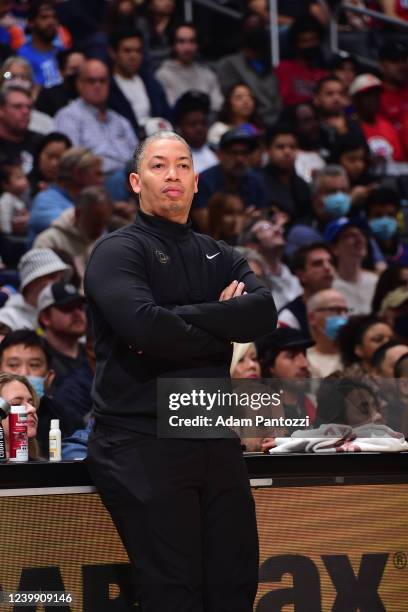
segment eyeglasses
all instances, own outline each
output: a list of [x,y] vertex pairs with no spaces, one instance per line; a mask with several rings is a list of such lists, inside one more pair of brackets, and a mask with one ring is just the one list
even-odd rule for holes
[[349,315],[352,311],[352,309],[346,307],[340,306],[333,306],[329,307],[322,307],[315,309],[315,312],[324,312],[329,313],[333,315]]
[[195,38],[178,38],[175,40],[176,44],[179,43],[196,43],[197,41],[197,39]]

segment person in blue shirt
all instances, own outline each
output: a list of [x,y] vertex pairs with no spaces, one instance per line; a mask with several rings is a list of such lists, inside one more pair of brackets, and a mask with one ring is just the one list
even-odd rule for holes
[[217,192],[227,192],[235,193],[241,197],[247,210],[263,208],[268,204],[268,195],[261,179],[254,171],[249,168],[249,155],[257,146],[257,139],[248,133],[246,129],[239,127],[228,131],[221,137],[218,154],[220,163],[209,168],[200,174],[200,191],[194,196],[191,213],[192,219],[198,230],[204,232],[208,232],[208,203],[212,195]]
[[60,84],[62,80],[56,57],[58,49],[54,44],[54,39],[57,33],[57,29],[58,23],[54,6],[54,2],[40,0],[37,2],[33,2],[28,15],[28,23],[31,33],[31,40],[18,49],[18,55],[29,61],[32,67],[36,83],[46,88]]

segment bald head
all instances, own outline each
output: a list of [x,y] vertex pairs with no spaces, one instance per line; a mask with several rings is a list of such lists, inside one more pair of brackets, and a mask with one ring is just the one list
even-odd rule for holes
[[318,292],[311,296],[307,302],[307,312],[312,313],[322,309],[334,310],[335,308],[346,310],[348,306],[346,298],[340,292],[335,289],[325,289]]
[[82,99],[87,103],[98,108],[105,108],[109,91],[109,71],[106,65],[98,59],[89,59],[84,62],[79,71],[77,81],[77,85],[78,91]]

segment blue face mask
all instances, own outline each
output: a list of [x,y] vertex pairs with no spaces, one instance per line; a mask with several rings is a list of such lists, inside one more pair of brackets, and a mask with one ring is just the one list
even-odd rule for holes
[[37,376],[28,376],[26,377],[29,382],[30,382],[39,398],[41,398],[45,393],[44,385],[45,381],[45,377]]
[[398,225],[397,221],[394,217],[386,216],[381,216],[383,217],[376,218],[369,221],[369,225],[375,237],[381,240],[387,240],[391,238],[396,234]]
[[338,191],[338,192],[328,195],[323,198],[324,207],[324,211],[332,218],[338,218],[347,215],[350,209],[351,205],[351,199],[349,195],[344,192]]
[[346,324],[348,320],[346,316],[333,315],[335,316],[330,316],[326,318],[325,325],[325,333],[328,338],[332,340],[336,340],[340,328]]

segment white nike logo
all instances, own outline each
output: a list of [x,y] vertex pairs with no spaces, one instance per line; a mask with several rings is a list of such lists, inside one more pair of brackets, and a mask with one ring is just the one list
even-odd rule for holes
[[216,257],[216,256],[220,254],[220,252],[215,253],[217,254],[211,255],[206,254],[207,259],[211,260],[212,259]]

